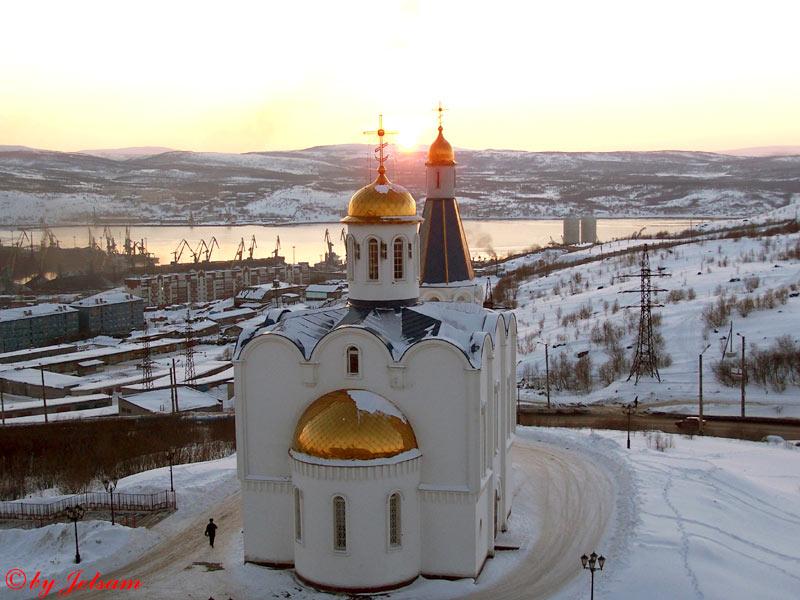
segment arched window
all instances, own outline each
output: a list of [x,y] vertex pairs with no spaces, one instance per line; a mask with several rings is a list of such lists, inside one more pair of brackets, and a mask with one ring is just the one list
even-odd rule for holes
[[370,238],[368,242],[368,279],[375,281],[379,279],[379,246],[378,241],[374,238]]
[[393,245],[393,249],[394,259],[393,263],[394,267],[394,280],[400,280],[404,279],[404,241],[400,238],[395,238]]
[[440,187],[440,172],[437,168],[436,175],[436,188],[439,189]]
[[402,535],[401,524],[401,498],[399,493],[395,491],[389,498],[388,506],[389,544],[390,547],[400,547]]
[[302,517],[303,509],[303,496],[302,491],[295,487],[294,492],[294,501],[295,523],[295,538],[298,542],[302,542],[303,528],[303,521]]
[[346,508],[346,500],[341,496],[335,496],[333,499],[333,529],[334,551],[347,551],[347,546]]
[[354,248],[355,244],[355,240],[352,234],[347,236],[346,253],[346,257],[347,275],[348,281],[353,281],[354,275],[354,269],[355,257],[356,259]]
[[347,348],[346,354],[347,374],[350,375],[360,375],[360,352],[357,347],[353,346]]

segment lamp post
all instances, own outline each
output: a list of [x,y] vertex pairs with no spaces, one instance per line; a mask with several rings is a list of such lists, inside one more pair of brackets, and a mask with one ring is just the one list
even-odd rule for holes
[[737,332],[737,336],[741,337],[741,357],[740,368],[741,374],[740,373],[741,388],[741,417],[745,418],[745,396],[746,376],[745,353],[745,336]]
[[168,452],[169,465],[170,481],[170,491],[174,493],[173,476],[173,471],[174,451],[171,447]]
[[591,600],[594,600],[594,577],[595,571],[599,569],[602,571],[605,563],[605,557],[601,555],[599,557],[594,551],[588,556],[584,554],[581,557],[581,561],[583,568],[589,570],[591,574]]
[[75,557],[74,562],[77,564],[81,562],[81,559],[79,551],[78,538],[77,522],[82,519],[85,513],[84,507],[80,504],[68,508],[65,511],[67,518],[72,521],[74,525],[75,543]]
[[638,407],[638,394],[632,403],[625,405],[623,409],[627,416],[627,449],[631,449],[631,441],[630,437],[631,429],[631,417]]
[[104,479],[103,483],[105,490],[109,493],[110,497],[111,511],[111,521],[112,525],[115,525],[115,517],[114,508],[113,493],[117,485],[118,480],[115,476],[111,479]]
[[709,348],[711,344],[708,344],[699,354],[699,373],[698,408],[698,434],[703,435],[703,420],[704,416],[703,409],[703,355]]

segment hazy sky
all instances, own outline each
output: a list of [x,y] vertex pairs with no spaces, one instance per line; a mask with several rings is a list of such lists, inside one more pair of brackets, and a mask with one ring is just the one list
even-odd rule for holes
[[401,143],[429,142],[435,133],[435,104],[441,99],[449,109],[445,123],[450,141],[461,147],[543,150],[690,149],[716,150],[765,145],[800,144],[800,1],[681,1],[603,0],[381,2],[319,1],[199,2],[108,0],[102,2],[6,0],[0,23],[0,143],[68,150],[107,147],[155,145],[191,150],[242,151],[301,148],[315,145],[366,141],[360,131],[375,128],[377,113],[384,112],[387,127],[402,130]]

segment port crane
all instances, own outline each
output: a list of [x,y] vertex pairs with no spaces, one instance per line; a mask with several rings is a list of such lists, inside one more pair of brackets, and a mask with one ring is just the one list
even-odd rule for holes
[[213,235],[208,245],[205,246],[205,262],[210,262],[213,251],[215,247],[219,250],[219,245],[217,239]]
[[240,262],[242,261],[245,244],[244,238],[242,237],[239,244],[238,244],[236,252],[234,257],[233,262]]
[[276,260],[278,258],[279,250],[280,252],[281,246],[280,237],[278,236],[277,235],[276,246],[273,252],[273,256]]
[[248,260],[252,260],[253,258],[254,249],[257,247],[255,235],[253,235],[251,239],[251,241],[250,245],[248,249]]
[[191,253],[191,249],[189,243],[184,239],[182,239],[179,244],[177,248],[172,252],[174,258],[173,259],[172,264],[177,264],[180,260],[183,253],[186,248],[190,248],[189,249]]

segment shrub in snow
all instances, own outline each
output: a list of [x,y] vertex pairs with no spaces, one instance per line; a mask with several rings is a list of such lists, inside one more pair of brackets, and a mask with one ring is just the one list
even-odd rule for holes
[[673,436],[665,434],[659,431],[650,431],[645,433],[647,448],[663,452],[674,447],[674,440]]

